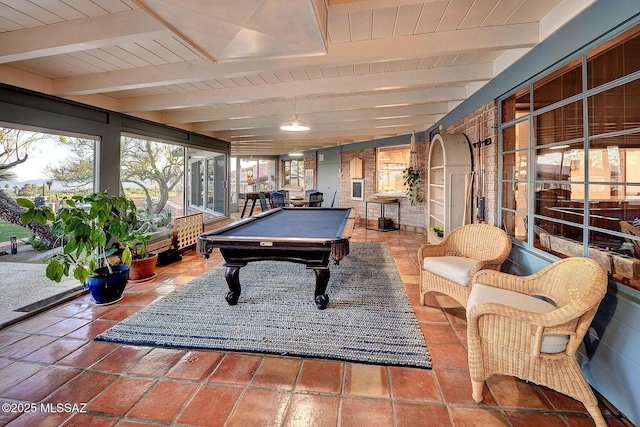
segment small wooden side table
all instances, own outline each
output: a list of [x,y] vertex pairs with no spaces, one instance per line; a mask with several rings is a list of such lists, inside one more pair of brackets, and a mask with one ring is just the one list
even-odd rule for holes
[[[365,221],[366,229],[370,229],[384,232],[398,230],[400,229],[400,202],[394,198],[373,198],[365,202]],[[380,216],[378,218],[378,228],[369,227],[368,218],[369,204],[375,204],[379,205]],[[385,213],[389,208],[394,206],[396,207],[396,222],[394,223],[392,218],[386,218]],[[392,224],[389,226],[389,221]]]

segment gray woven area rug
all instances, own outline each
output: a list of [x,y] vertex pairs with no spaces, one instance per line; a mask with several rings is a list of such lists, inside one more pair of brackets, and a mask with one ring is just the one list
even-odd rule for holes
[[225,350],[323,358],[386,365],[431,368],[431,361],[421,331],[386,242],[351,243],[350,254],[337,265],[330,264],[331,276],[327,290],[331,302],[325,310],[317,309],[313,299],[316,275],[301,264],[267,261],[251,263],[240,269],[241,295],[237,305],[229,306],[224,298],[228,290],[224,276],[224,267],[219,265],[179,289],[150,305],[98,336],[96,340],[142,345]]

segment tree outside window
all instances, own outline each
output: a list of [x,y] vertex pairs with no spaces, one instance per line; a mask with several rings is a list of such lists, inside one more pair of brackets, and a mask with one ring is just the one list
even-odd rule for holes
[[289,187],[304,187],[304,160],[284,160],[284,186]]

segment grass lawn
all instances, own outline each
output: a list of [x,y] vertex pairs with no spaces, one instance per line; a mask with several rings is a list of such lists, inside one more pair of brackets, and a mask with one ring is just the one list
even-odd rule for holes
[[10,237],[14,236],[18,239],[27,238],[33,234],[29,230],[13,224],[2,221],[0,221],[0,242],[6,242],[10,240]]

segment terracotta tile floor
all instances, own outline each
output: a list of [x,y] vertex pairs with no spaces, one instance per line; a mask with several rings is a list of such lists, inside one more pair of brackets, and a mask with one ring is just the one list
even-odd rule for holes
[[[0,412],[0,425],[19,426],[132,426],[155,425],[256,426],[532,426],[592,426],[593,422],[580,403],[550,390],[504,376],[489,378],[485,402],[477,404],[472,400],[466,355],[466,332],[464,311],[447,297],[428,295],[427,306],[419,306],[419,272],[416,262],[417,249],[424,241],[424,236],[401,231],[383,233],[357,226],[352,241],[387,241],[392,250],[433,360],[433,370],[380,366],[324,360],[254,354],[129,346],[92,341],[96,335],[221,262],[219,253],[204,261],[196,252],[185,253],[182,262],[158,269],[155,282],[128,286],[124,299],[112,306],[95,306],[86,295],[0,330],[0,402],[14,410]],[[630,425],[603,405],[603,412],[610,426]]]

